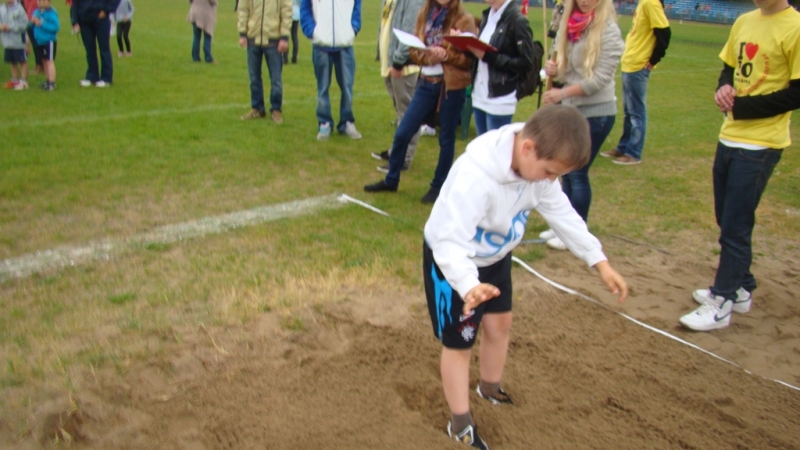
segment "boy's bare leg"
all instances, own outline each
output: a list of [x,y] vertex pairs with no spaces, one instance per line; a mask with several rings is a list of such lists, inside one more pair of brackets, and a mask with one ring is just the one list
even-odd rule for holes
[[26,80],[27,80],[28,70],[28,66],[26,62],[24,62],[20,64],[21,68],[21,79]]
[[470,411],[469,404],[469,366],[471,353],[471,349],[460,350],[443,347],[441,359],[441,373],[443,386],[446,400],[452,414],[457,415],[465,414]]
[[[512,312],[496,314],[485,314],[482,319],[481,327],[483,335],[482,334],[479,352],[480,362],[480,373],[481,381],[489,383],[501,383],[508,350],[512,320]],[[485,393],[491,395],[496,393]]]
[[56,71],[54,63],[52,60],[44,60],[43,63],[47,80],[52,83],[54,83],[56,78]]
[[11,66],[11,71],[12,79],[20,79],[19,74],[18,63],[12,63]]

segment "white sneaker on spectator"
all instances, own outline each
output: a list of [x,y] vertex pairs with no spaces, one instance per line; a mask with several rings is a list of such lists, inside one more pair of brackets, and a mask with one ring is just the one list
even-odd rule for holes
[[111,86],[111,83],[106,82],[101,80],[95,83],[95,86],[99,88],[106,88]]
[[688,328],[697,331],[708,331],[727,327],[730,323],[730,318],[732,313],[733,301],[723,299],[721,306],[712,301],[707,302],[694,311],[681,317],[679,322]]
[[93,85],[93,84],[91,81],[87,80],[81,80],[79,83],[81,87],[89,87]]
[[331,131],[331,124],[329,123],[319,124],[319,130],[317,136],[317,140],[326,140],[330,137]]
[[24,90],[29,88],[29,86],[26,80],[19,80],[17,84],[14,86],[14,90]]
[[[739,313],[746,313],[750,311],[752,301],[750,292],[749,292],[742,288],[740,288],[736,291],[737,297],[733,302],[732,311]],[[693,292],[693,298],[697,303],[702,305],[708,303],[712,303],[718,307],[723,303],[724,297],[712,295],[710,289],[698,289]]]
[[425,124],[423,124],[420,128],[420,135],[423,136],[435,136],[436,134],[436,129]]
[[550,247],[557,250],[567,250],[567,246],[557,237],[554,237],[546,241],[546,244]]
[[556,237],[555,232],[551,229],[547,229],[549,230],[544,231],[539,234],[539,239],[545,240],[546,241],[552,239]]
[[354,123],[350,122],[346,122],[345,130],[344,134],[351,138],[355,140],[363,138],[362,137],[362,136],[358,131],[355,126]]

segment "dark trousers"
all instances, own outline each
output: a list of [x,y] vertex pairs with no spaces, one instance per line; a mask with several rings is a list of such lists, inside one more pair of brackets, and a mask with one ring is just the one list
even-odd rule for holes
[[[292,61],[294,64],[297,60],[297,57],[299,48],[298,29],[299,25],[299,21],[293,21],[291,27],[292,56]],[[288,51],[283,54],[283,62],[288,64]]]
[[133,22],[129,20],[125,22],[117,22],[117,41],[120,53],[124,51],[123,46],[123,40],[129,54],[131,51],[131,47],[129,37],[129,33]]
[[[113,77],[113,61],[110,46],[110,21],[108,17],[79,23],[81,36],[86,52],[87,70],[85,79],[93,83],[99,81],[103,81],[107,83],[112,83]],[[98,65],[97,49],[100,53],[100,65]]]
[[751,292],[756,288],[756,281],[750,270],[752,259],[752,234],[755,223],[755,212],[768,181],[782,154],[782,150],[746,150],[728,147],[719,142],[713,168],[713,182],[716,220],[720,228],[720,236],[719,241],[721,248],[719,263],[714,283],[711,289],[714,294],[729,299],[736,299],[736,290],[741,287]]
[[35,60],[35,66],[42,66],[42,55],[41,49],[34,39],[33,30],[32,28],[28,28],[27,31],[31,44],[32,50],[34,54]]

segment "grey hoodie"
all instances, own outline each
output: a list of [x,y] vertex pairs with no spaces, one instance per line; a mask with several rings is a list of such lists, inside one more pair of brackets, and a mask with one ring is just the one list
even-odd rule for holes
[[131,0],[121,0],[116,10],[115,15],[115,20],[119,22],[127,20],[131,20],[134,13],[134,8],[132,4]]
[[0,7],[0,24],[9,25],[9,30],[0,33],[3,47],[7,49],[25,49],[25,43],[24,37],[28,22],[27,13],[19,2],[15,2],[10,5],[3,3]]

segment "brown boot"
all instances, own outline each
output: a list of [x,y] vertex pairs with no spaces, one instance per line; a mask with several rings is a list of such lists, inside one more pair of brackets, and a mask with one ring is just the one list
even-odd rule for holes
[[274,110],[271,112],[271,116],[274,123],[279,124],[283,123],[282,112],[278,110]]

